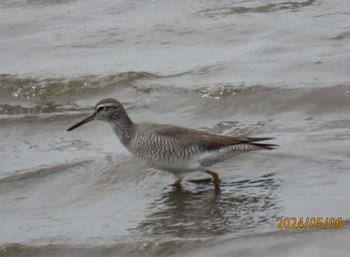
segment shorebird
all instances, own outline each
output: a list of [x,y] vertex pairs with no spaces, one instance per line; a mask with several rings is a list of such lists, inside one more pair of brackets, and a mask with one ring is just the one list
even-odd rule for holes
[[112,98],[104,99],[97,103],[92,114],[69,128],[67,131],[71,131],[80,126],[94,120],[101,120],[110,124],[118,138],[128,151],[154,168],[167,171],[173,174],[177,178],[175,185],[180,185],[182,179],[188,172],[197,171],[201,171],[212,176],[216,188],[220,190],[220,178],[216,172],[207,168],[214,164],[232,157],[238,154],[255,150],[267,149],[268,150],[274,149],[277,145],[258,142],[273,139],[270,137],[258,137],[236,136],[217,135],[206,132],[188,128],[172,125],[149,123],[134,123],[130,118],[122,104],[117,100]]

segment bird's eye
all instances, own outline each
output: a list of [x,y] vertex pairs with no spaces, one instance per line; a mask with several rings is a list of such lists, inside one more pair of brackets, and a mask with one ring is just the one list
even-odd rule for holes
[[100,112],[104,110],[104,108],[105,107],[101,106],[99,108],[98,106],[97,112]]

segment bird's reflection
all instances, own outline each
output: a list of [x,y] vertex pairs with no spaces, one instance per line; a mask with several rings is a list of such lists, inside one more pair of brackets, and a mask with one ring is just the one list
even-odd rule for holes
[[179,187],[174,187],[164,193],[148,207],[153,212],[139,223],[135,230],[139,233],[150,236],[167,235],[177,237],[222,235],[243,229],[253,228],[266,223],[272,220],[277,212],[278,208],[275,193],[278,183],[273,179],[273,175],[271,174],[262,177],[254,181],[248,180],[236,182],[228,184],[222,184],[222,189],[219,193],[208,184],[197,185],[190,190]]

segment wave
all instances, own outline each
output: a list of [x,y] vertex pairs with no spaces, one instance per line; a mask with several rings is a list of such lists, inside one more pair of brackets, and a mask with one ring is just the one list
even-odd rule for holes
[[68,163],[61,163],[43,167],[36,167],[35,169],[27,171],[21,171],[17,173],[3,176],[4,177],[0,178],[0,183],[5,183],[9,182],[20,181],[28,179],[33,179],[45,177],[54,174],[72,169],[75,167],[87,164],[88,163],[92,161],[90,160],[80,160],[78,161],[72,161]]
[[240,5],[242,6],[224,5],[218,5],[214,7],[205,9],[200,11],[199,14],[202,16],[212,18],[223,18],[227,16],[238,14],[253,13],[268,13],[282,11],[297,11],[305,7],[308,7],[314,4],[317,0],[307,0],[305,1],[290,1],[275,3],[266,3],[253,6],[246,6]]

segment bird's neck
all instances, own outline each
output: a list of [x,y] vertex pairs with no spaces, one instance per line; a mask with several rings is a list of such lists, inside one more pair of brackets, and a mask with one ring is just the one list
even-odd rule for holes
[[123,116],[109,121],[109,122],[113,129],[115,133],[118,137],[122,144],[126,147],[128,147],[135,133],[135,129],[136,125],[129,117],[126,113]]

